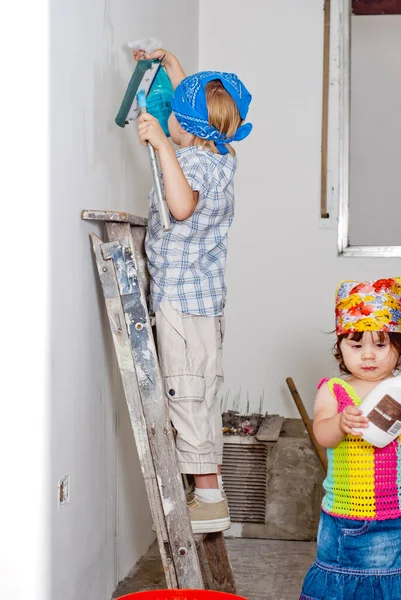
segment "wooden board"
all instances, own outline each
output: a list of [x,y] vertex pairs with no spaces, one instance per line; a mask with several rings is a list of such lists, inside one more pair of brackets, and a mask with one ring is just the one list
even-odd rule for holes
[[147,225],[147,219],[139,216],[133,215],[129,213],[105,210],[87,209],[81,210],[81,218],[84,220],[95,220],[109,222],[124,223],[128,223],[132,225],[143,226],[143,227]]
[[266,415],[263,420],[255,437],[258,441],[262,441],[275,442],[279,438],[283,423],[285,418],[278,415]]
[[206,535],[203,540],[198,546],[198,552],[202,569],[203,580],[206,589],[236,594],[236,587],[234,577],[223,533],[212,533]]

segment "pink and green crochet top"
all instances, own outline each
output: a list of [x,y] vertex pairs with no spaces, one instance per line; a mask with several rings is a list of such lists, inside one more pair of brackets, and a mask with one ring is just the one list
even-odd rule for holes
[[[324,511],[334,516],[359,520],[383,520],[401,517],[401,448],[400,436],[387,446],[383,448],[378,448],[360,438],[348,435],[338,446],[327,450],[328,464],[327,476],[323,484],[326,493],[322,503],[322,507]],[[340,378],[321,379],[318,387],[327,382],[330,390],[338,401],[338,413],[343,411],[346,406],[352,404],[359,406],[361,401],[353,387]]]

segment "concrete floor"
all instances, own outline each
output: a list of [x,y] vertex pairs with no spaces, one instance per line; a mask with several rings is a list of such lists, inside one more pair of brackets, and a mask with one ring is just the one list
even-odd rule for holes
[[[251,600],[298,600],[304,575],[314,560],[316,546],[315,542],[289,541],[257,539],[232,538],[226,540],[237,586],[237,594]],[[165,587],[164,578],[156,544],[153,544],[146,555],[136,565],[127,579],[120,583],[112,598],[116,598],[134,592],[155,589],[161,589]]]
[[300,593],[304,576],[314,560],[316,548],[316,542],[249,539],[235,539],[227,540],[227,544],[237,585],[237,593],[250,600],[298,600]]

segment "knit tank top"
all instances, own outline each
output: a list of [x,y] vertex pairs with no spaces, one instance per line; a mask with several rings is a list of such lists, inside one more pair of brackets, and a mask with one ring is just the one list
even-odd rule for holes
[[[347,435],[343,441],[336,447],[327,450],[328,466],[327,476],[323,484],[326,493],[323,499],[322,506],[324,511],[334,516],[359,520],[383,520],[401,517],[401,451],[400,436],[384,448],[377,448],[368,442],[359,437]],[[330,390],[338,402],[338,413],[342,412],[346,406],[351,405],[359,406],[362,402],[353,387],[341,378],[322,379],[318,387],[327,382]]]

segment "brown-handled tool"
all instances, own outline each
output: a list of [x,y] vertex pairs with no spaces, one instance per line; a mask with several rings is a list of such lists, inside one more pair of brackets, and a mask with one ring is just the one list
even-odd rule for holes
[[295,385],[292,378],[286,378],[286,382],[293,398],[297,406],[298,410],[307,430],[312,443],[323,467],[326,474],[328,464],[326,455],[322,448],[319,445],[314,434],[311,420],[310,419]]

